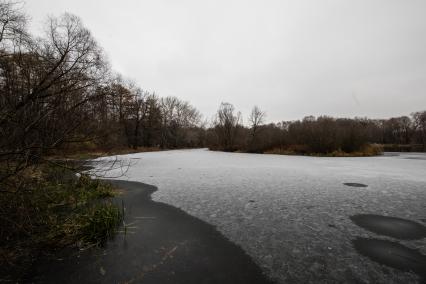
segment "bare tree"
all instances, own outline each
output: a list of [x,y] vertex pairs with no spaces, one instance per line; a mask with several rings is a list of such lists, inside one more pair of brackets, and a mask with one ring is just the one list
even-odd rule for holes
[[2,1],[0,3],[0,43],[2,48],[9,48],[18,43],[28,38],[27,27],[27,16],[21,10],[18,6],[20,3],[18,2]]
[[4,172],[0,178],[5,178],[41,160],[47,151],[58,148],[65,143],[73,143],[86,140],[84,128],[89,125],[83,122],[88,120],[90,104],[98,100],[102,93],[96,91],[105,77],[107,66],[102,55],[102,51],[97,45],[90,33],[82,24],[78,17],[69,14],[65,14],[59,18],[50,18],[46,33],[46,38],[37,40],[40,44],[31,41],[25,42],[25,52],[12,53],[6,57],[1,57],[0,64],[1,71],[0,98],[1,107],[0,114],[0,125],[2,137],[0,141],[2,159],[15,161],[9,171]]
[[221,103],[221,104],[217,112],[214,124],[216,133],[218,137],[220,146],[225,150],[233,150],[235,147],[235,137],[237,136],[238,128],[240,124],[241,118],[241,113],[235,114],[235,109],[233,105],[229,103]]
[[140,138],[139,140],[140,135],[141,123],[144,118],[145,114],[146,116],[146,110],[145,112],[146,106],[145,101],[143,96],[143,92],[139,89],[137,89],[135,94],[135,98],[133,100],[133,104],[132,106],[134,126],[133,136],[133,140],[132,144],[134,149],[137,149],[138,146],[140,146]]
[[255,145],[258,133],[260,129],[260,127],[264,122],[266,115],[267,114],[258,107],[259,106],[254,106],[249,116],[248,121],[249,119],[251,129],[250,130],[250,136],[251,136],[249,144],[249,148],[251,148],[251,149],[256,146]]
[[168,148],[169,146],[168,139],[170,135],[170,126],[173,122],[173,121],[175,114],[175,110],[178,104],[178,99],[175,97],[166,97],[161,99],[160,98],[161,116],[162,121],[161,126],[161,147],[164,148]]
[[167,97],[160,99],[161,110],[162,116],[161,145],[163,148],[174,147],[172,148],[180,147],[188,134],[188,129],[199,124],[201,117],[200,113],[192,106],[188,102],[182,101],[175,97]]
[[159,97],[155,93],[151,93],[146,96],[146,102],[145,100],[146,108],[146,112],[145,118],[142,125],[143,133],[143,145],[147,147],[159,146],[161,140],[160,136],[161,132],[161,110],[159,101],[160,101]]
[[418,132],[423,145],[423,151],[426,151],[426,111],[421,111],[423,112],[416,112],[412,114],[412,118],[413,116],[415,130]]

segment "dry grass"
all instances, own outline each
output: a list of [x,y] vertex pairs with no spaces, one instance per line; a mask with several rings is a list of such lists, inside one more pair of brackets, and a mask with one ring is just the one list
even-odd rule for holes
[[11,182],[6,190],[0,193],[0,245],[0,272],[17,269],[30,263],[33,255],[38,251],[70,246],[78,246],[97,245],[101,244],[114,233],[121,219],[121,209],[110,200],[116,193],[112,186],[99,180],[94,180],[83,174],[79,179],[74,177],[74,173],[66,169],[49,165],[26,171],[25,175],[21,175],[15,186]]
[[49,157],[49,159],[64,159],[64,158],[72,160],[84,160],[93,159],[105,156],[120,155],[130,154],[134,153],[147,152],[161,151],[162,149],[158,147],[139,147],[135,149],[127,147],[122,147],[120,148],[116,148],[109,150],[94,149],[90,149],[68,152],[70,153],[64,153],[62,152],[57,154],[53,152]]
[[291,146],[287,148],[276,148],[263,152],[266,154],[292,155],[306,155],[310,156],[331,157],[362,157],[377,156],[383,154],[383,146],[376,144],[370,144],[363,147],[360,151],[352,152],[348,153],[340,150],[334,151],[330,153],[312,153],[308,152],[306,147],[300,146],[302,145]]

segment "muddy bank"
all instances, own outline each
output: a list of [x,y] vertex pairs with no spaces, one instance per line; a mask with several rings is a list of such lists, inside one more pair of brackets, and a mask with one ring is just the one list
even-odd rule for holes
[[124,204],[125,212],[125,224],[113,240],[109,241],[103,249],[93,248],[71,254],[64,251],[48,256],[42,256],[32,270],[26,277],[26,281],[36,283],[179,283],[272,283],[261,270],[242,249],[224,238],[214,227],[187,214],[181,210],[168,205],[151,201],[151,194],[157,189],[152,186],[136,182],[113,180],[113,184],[125,190],[124,194],[117,198],[117,202]]

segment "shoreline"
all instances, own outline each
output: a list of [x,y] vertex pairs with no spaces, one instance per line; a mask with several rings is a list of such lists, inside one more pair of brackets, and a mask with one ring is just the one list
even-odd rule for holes
[[153,186],[137,182],[118,180],[106,180],[125,193],[117,197],[116,201],[124,204],[124,219],[125,227],[121,226],[120,230],[113,240],[108,241],[104,248],[93,248],[70,255],[69,250],[60,252],[53,256],[42,256],[24,280],[36,283],[74,283],[78,281],[86,283],[140,283],[177,283],[273,283],[241,248],[224,237],[215,227],[189,215],[180,209],[163,203],[152,201],[151,194],[158,189]]

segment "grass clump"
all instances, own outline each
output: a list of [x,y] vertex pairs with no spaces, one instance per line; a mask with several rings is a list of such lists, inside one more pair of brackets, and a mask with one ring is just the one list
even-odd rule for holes
[[77,225],[75,229],[80,232],[80,236],[78,238],[87,243],[99,243],[103,241],[107,238],[112,236],[119,221],[121,217],[121,211],[116,205],[109,203],[106,204],[97,204],[91,207],[82,214],[77,219]]
[[78,179],[73,172],[65,168],[49,166],[45,166],[37,169],[33,169],[13,182],[3,186],[0,196],[0,257],[0,263],[3,269],[14,266],[18,267],[23,265],[41,250],[46,251],[66,247],[79,247],[101,245],[114,234],[122,218],[120,208],[113,202],[112,198],[117,191],[108,183],[82,175]]
[[102,244],[108,237],[112,236],[121,218],[121,212],[118,206],[109,199],[115,195],[114,188],[109,184],[96,179],[94,180],[84,175],[74,182],[63,184],[49,184],[44,187],[44,191],[50,198],[49,203],[45,211],[46,217],[52,219],[43,224],[44,229],[41,233],[42,239],[48,246],[58,246],[77,244],[81,245],[94,244]]

